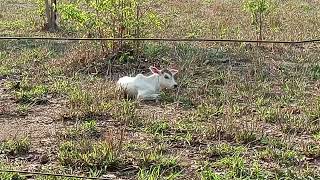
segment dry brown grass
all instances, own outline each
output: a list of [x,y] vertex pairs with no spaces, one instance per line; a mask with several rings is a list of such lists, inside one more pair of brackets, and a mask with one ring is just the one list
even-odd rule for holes
[[[319,178],[319,166],[320,146],[319,141],[320,123],[319,85],[320,73],[318,44],[298,45],[263,45],[203,43],[145,43],[142,57],[132,63],[120,63],[116,56],[111,57],[101,53],[100,44],[87,42],[78,43],[27,41],[0,41],[0,125],[3,127],[0,136],[3,140],[27,133],[31,135],[31,146],[28,156],[13,156],[14,161],[21,163],[23,169],[37,166],[36,170],[47,169],[51,171],[68,171],[67,166],[72,156],[73,172],[79,174],[90,174],[87,168],[97,175],[111,173],[102,168],[94,169],[95,164],[112,164],[117,176],[125,178],[145,179],[149,177],[176,177],[176,179],[207,179],[220,176],[225,179],[244,178],[257,179],[272,178],[282,178],[302,179],[308,176]],[[166,23],[162,30],[151,30],[156,37],[193,37],[255,39],[255,35],[250,24],[250,16],[241,10],[242,1],[227,0],[201,1],[171,1],[161,0],[148,5],[158,12]],[[311,39],[320,35],[318,18],[320,5],[317,1],[275,1],[278,6],[266,20],[267,25],[264,36],[267,40],[294,40]],[[180,70],[176,79],[181,85],[178,92],[164,91],[161,103],[137,102],[123,99],[115,89],[114,82],[119,76],[146,72],[148,66],[155,63],[164,66],[177,66]],[[6,1],[6,6],[2,7],[0,28],[7,34],[30,34],[60,36],[66,33],[49,34],[37,31],[39,22],[35,15],[31,13],[35,8],[32,4]],[[48,155],[50,160],[45,165],[41,164],[41,155]],[[82,149],[77,146],[73,139],[85,142],[86,146]],[[13,161],[9,160],[3,155],[0,159],[13,166]],[[7,13],[20,6],[26,7],[14,13]],[[100,153],[110,161],[97,157],[95,153]],[[21,87],[14,87],[15,81],[21,81]],[[35,26],[29,26],[31,18],[36,21]],[[46,104],[35,103],[39,99],[44,99]],[[30,103],[21,103],[22,96]],[[99,132],[96,137],[85,135]],[[20,26],[13,29],[12,23],[16,23]],[[62,138],[61,134],[75,139]],[[0,174],[4,177],[8,174]]]

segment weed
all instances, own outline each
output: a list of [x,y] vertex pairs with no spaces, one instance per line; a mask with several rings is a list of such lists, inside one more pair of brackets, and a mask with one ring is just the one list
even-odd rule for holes
[[187,131],[186,133],[182,134],[181,134],[174,136],[173,140],[175,141],[182,142],[186,145],[186,144],[190,146],[192,143],[194,139],[193,137],[194,137],[192,133],[193,132]]
[[7,140],[3,142],[0,144],[0,148],[1,152],[2,152],[9,155],[17,155],[24,154],[28,153],[31,144],[28,138],[26,136],[25,138],[17,139],[13,139]]
[[225,143],[221,143],[223,144],[218,144],[213,146],[209,146],[206,151],[206,154],[210,157],[212,158],[217,156],[220,157],[231,156],[235,155],[239,155],[245,151],[246,149],[244,147],[240,146],[235,147]]
[[310,71],[311,77],[313,80],[319,80],[320,78],[320,65],[316,64],[318,65],[313,65]]
[[199,173],[200,179],[203,180],[222,180],[224,177],[218,174],[211,169],[212,168],[207,167],[205,168],[201,171]]
[[181,168],[179,164],[178,163],[178,157],[168,156],[166,156],[161,153],[153,151],[152,153],[146,154],[143,152],[142,151],[140,162],[140,166],[145,167],[159,167],[161,172],[162,172],[165,170],[169,170],[174,172],[178,172]]
[[18,102],[25,104],[32,103],[39,103],[45,101],[45,97],[48,92],[48,90],[47,86],[43,85],[38,85],[34,86],[22,86],[22,88],[14,93],[16,97]]
[[100,134],[99,130],[97,128],[97,122],[94,120],[89,120],[85,122],[84,122],[78,126],[68,129],[67,130],[65,133],[63,133],[64,138],[70,138],[74,139],[81,138],[90,138],[99,136]]
[[213,166],[219,168],[228,169],[229,172],[228,173],[229,175],[227,176],[236,177],[240,177],[245,176],[246,172],[245,167],[245,161],[242,157],[238,156],[233,156],[229,157],[225,157],[221,159],[214,163],[213,162]]
[[267,162],[268,162],[272,161],[273,155],[274,153],[272,149],[270,148],[265,148],[264,150],[259,152],[258,155],[259,158]]
[[17,107],[18,112],[21,114],[26,115],[30,108],[30,105],[28,104],[18,104]]
[[161,166],[158,166],[154,167],[148,170],[146,169],[140,169],[139,173],[138,171],[137,179],[140,180],[155,180],[160,179],[161,174],[160,167]]
[[160,95],[161,101],[168,103],[173,103],[175,99],[174,96],[171,95],[163,92],[161,92]]
[[299,153],[293,150],[283,150],[267,148],[260,152],[259,153],[259,157],[264,160],[267,161],[275,160],[279,163],[283,165],[290,166],[298,164],[301,158],[301,155],[297,154]]
[[236,133],[235,138],[237,142],[245,144],[251,143],[257,140],[257,135],[254,131],[248,130],[241,130],[241,131]]
[[14,72],[13,71],[11,68],[3,66],[0,65],[0,78],[3,77],[5,77],[10,75]]
[[320,131],[317,132],[313,134],[313,138],[318,141],[320,140]]
[[222,114],[223,114],[222,108],[220,107],[214,106],[210,104],[205,103],[201,103],[197,108],[195,114],[196,119],[200,121],[209,121],[213,119],[213,118],[218,116]]
[[270,123],[275,123],[279,121],[280,121],[280,114],[278,109],[274,108],[264,108],[260,111],[259,112],[261,117],[265,122]]
[[282,139],[281,139],[274,137],[266,136],[262,136],[260,140],[260,143],[263,145],[267,145],[271,148],[283,149],[287,149],[290,148],[288,144]]
[[67,141],[63,143],[59,146],[58,159],[62,165],[67,166],[75,167],[90,168],[113,168],[117,165],[118,161],[117,157],[115,155],[115,150],[109,143],[101,142],[94,142],[83,140],[79,142],[71,141]]
[[138,117],[136,113],[136,110],[137,106],[136,102],[124,99],[118,102],[117,103],[112,110],[112,116],[117,120],[125,124],[132,126],[138,126],[140,122],[139,123]]
[[160,134],[162,135],[170,130],[170,126],[168,122],[163,120],[161,121],[155,121],[150,123],[152,124],[148,125],[147,130],[149,132],[155,134],[155,135]]
[[320,157],[320,146],[317,144],[316,144],[311,143],[307,145],[303,151],[304,151],[303,153],[310,158],[315,158],[315,159]]

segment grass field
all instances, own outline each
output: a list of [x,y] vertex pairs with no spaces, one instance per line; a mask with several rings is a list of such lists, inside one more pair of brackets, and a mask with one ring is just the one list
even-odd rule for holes
[[[281,179],[320,179],[320,48],[319,43],[301,45],[263,45],[236,43],[161,42],[144,42],[142,56],[131,63],[125,64],[105,58],[99,54],[99,42],[87,42],[12,40],[0,40],[0,169],[10,169],[127,179]],[[148,7],[158,12],[165,26],[152,32],[150,37],[252,39],[256,38],[250,22],[250,16],[242,10],[242,1],[232,0],[195,0],[189,1],[162,0],[151,3]],[[266,40],[302,40],[320,37],[320,2],[313,0],[298,0],[292,1],[274,0],[277,6],[267,18],[264,36]],[[160,102],[138,102],[121,98],[119,93],[115,91],[115,82],[120,76],[141,73],[148,73],[148,67],[154,64],[162,67],[175,66],[179,69],[176,79],[180,86],[178,91],[164,91]],[[66,32],[47,33],[41,30],[42,19],[37,16],[36,5],[30,0],[5,0],[0,7],[0,36],[67,36]],[[0,179],[71,179],[45,176],[20,175],[0,172]]]

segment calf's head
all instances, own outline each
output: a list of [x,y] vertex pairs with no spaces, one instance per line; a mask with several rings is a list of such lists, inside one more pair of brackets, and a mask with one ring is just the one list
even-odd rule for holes
[[178,86],[174,78],[174,75],[179,71],[175,69],[164,69],[160,70],[153,66],[152,66],[148,69],[154,74],[158,74],[159,76],[159,80],[160,86],[162,89],[165,88],[170,89],[174,89],[178,87]]

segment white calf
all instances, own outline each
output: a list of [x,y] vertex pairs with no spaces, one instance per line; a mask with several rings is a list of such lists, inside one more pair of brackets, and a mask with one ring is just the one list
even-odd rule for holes
[[120,89],[124,90],[125,94],[130,97],[135,97],[140,100],[156,100],[158,99],[160,94],[160,90],[165,89],[163,88],[172,89],[177,88],[178,85],[175,81],[174,76],[178,71],[179,70],[171,69],[164,69],[160,70],[155,67],[152,66],[149,68],[152,73],[152,75],[148,76],[142,75],[144,74],[139,74],[134,77],[130,77],[126,76],[121,78],[117,81],[117,85]]

